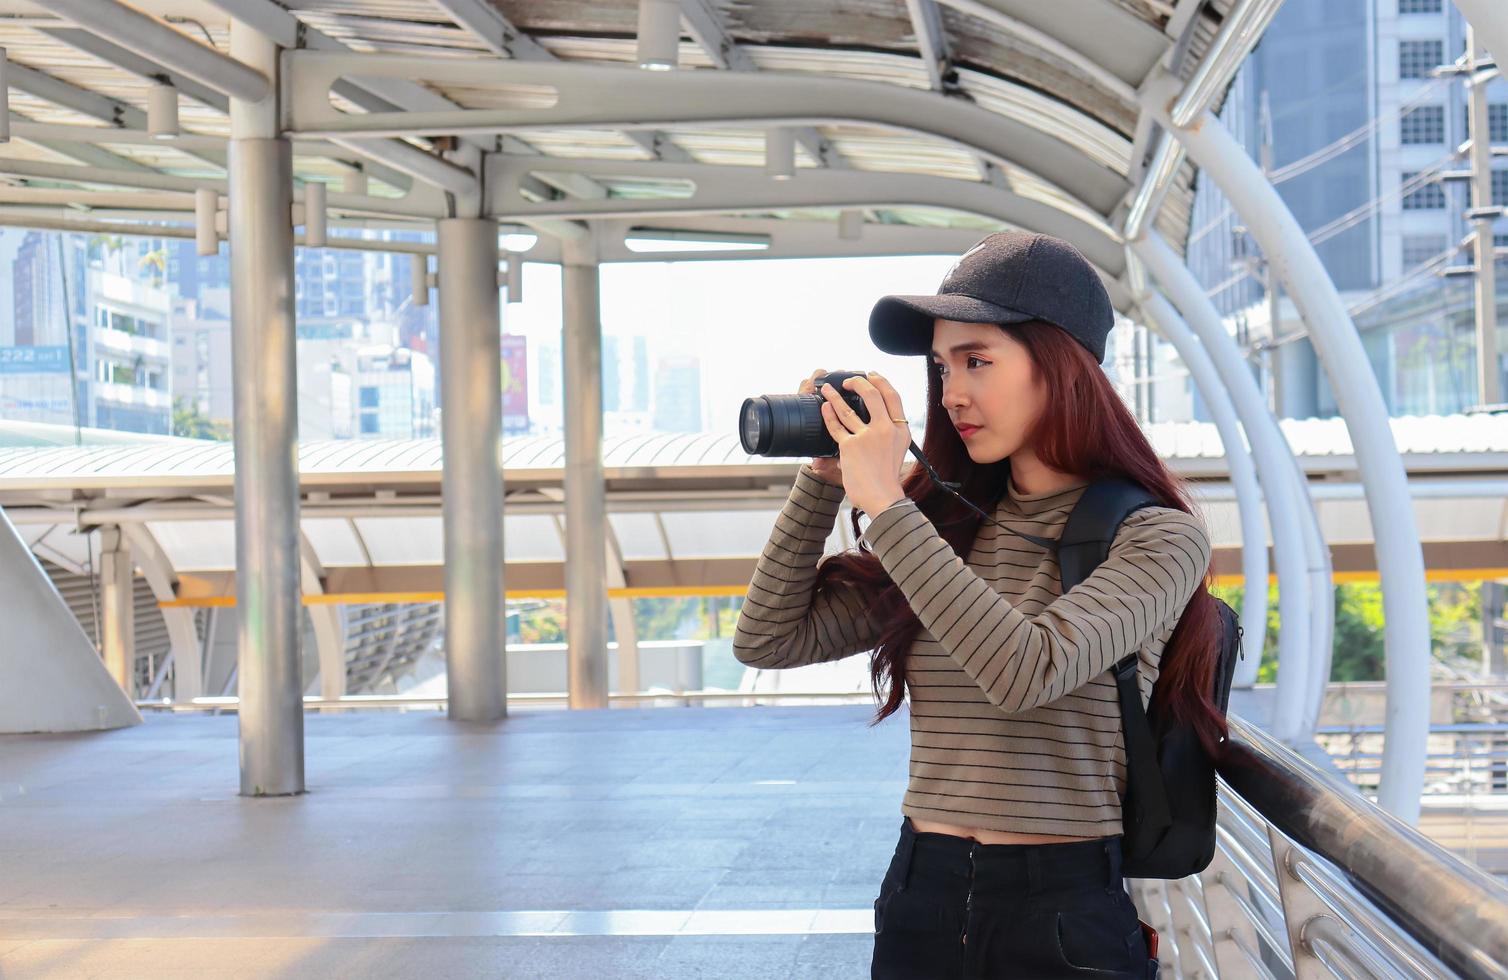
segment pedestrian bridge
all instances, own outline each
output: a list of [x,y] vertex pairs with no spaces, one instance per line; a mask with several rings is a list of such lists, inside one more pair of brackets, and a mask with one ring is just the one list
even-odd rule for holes
[[[0,565],[6,631],[0,657],[0,926],[0,971],[7,976],[864,976],[878,875],[898,826],[903,727],[865,727],[868,706],[741,706],[754,692],[678,698],[705,707],[616,711],[608,654],[608,606],[638,588],[736,587],[791,467],[731,459],[728,439],[614,445],[602,433],[600,264],[700,258],[698,240],[760,258],[959,253],[989,230],[1020,227],[1072,241],[1099,271],[1117,312],[1174,345],[1213,423],[1158,437],[1213,513],[1221,571],[1244,582],[1248,651],[1260,645],[1268,578],[1280,583],[1279,681],[1267,715],[1236,720],[1215,863],[1185,881],[1134,883],[1139,910],[1162,931],[1167,976],[1502,977],[1508,970],[1508,899],[1501,885],[1416,830],[1433,755],[1428,572],[1502,573],[1502,434],[1484,370],[1482,416],[1426,422],[1431,448],[1388,413],[1348,306],[1273,185],[1213,114],[1280,0],[901,0],[793,5],[680,0],[604,3],[360,0],[52,0],[8,6],[0,20],[0,224],[84,234],[193,239],[201,256],[229,244],[234,447],[43,450],[4,456]],[[412,302],[439,301],[440,445],[298,447],[294,246],[390,251],[411,256]],[[1183,258],[1196,179],[1218,186],[1294,304],[1338,409],[1328,459],[1274,419],[1235,342]],[[311,613],[318,672],[306,662],[304,612],[399,593],[444,603],[445,713],[347,695],[338,617]],[[1384,720],[1352,757],[1373,762],[1369,793],[1298,753],[1318,732],[1334,636],[1329,594],[1338,575],[1376,573],[1388,624]],[[524,260],[562,265],[564,443],[500,443],[500,293],[518,302]],[[142,717],[132,653],[138,572],[170,636],[178,691],[206,687],[194,602],[236,605],[234,700]],[[502,595],[513,589],[563,589],[570,619],[564,711],[541,711],[507,689]],[[1474,29],[1465,72],[1508,63],[1508,10],[1490,0],[1454,0]],[[33,555],[98,574],[99,651]],[[1498,786],[1501,733],[1477,728],[1461,765]],[[620,656],[617,704],[645,694]]]

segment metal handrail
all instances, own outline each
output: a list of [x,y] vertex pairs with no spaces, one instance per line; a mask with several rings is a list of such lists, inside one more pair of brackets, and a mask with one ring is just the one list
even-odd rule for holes
[[1466,977],[1508,977],[1508,889],[1367,800],[1346,783],[1324,772],[1261,730],[1231,716],[1228,752],[1219,774],[1274,827],[1305,848],[1333,863],[1363,895],[1441,962]]

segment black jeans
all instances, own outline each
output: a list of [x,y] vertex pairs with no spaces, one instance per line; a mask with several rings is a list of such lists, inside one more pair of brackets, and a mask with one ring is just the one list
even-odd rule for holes
[[906,816],[897,846],[875,902],[875,941],[871,971],[872,980],[967,980],[1005,978],[1099,977],[1144,980],[1157,974],[1121,873],[1121,837],[1052,844],[984,844],[948,834],[916,832]]

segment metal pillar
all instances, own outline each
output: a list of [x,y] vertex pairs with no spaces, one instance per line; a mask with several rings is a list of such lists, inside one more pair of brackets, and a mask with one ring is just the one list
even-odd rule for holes
[[1204,399],[1223,443],[1236,497],[1242,533],[1242,567],[1245,590],[1241,613],[1243,660],[1238,663],[1235,686],[1250,688],[1254,682],[1265,642],[1269,569],[1266,526],[1262,514],[1263,499],[1251,453],[1246,445],[1238,417],[1227,390],[1207,351],[1167,300],[1156,292],[1137,297],[1145,318],[1175,347]]
[[[275,94],[258,103],[232,98],[229,162],[229,215],[231,278],[237,595],[240,793],[249,796],[289,795],[304,792],[304,775],[299,572],[299,494],[298,485],[291,145],[279,137]],[[233,20],[231,39],[232,54],[276,78],[279,51],[262,35]]]
[[[1493,227],[1500,210],[1493,207],[1492,188],[1492,154],[1487,87],[1494,75],[1484,71],[1470,75],[1468,95],[1471,181],[1469,217],[1472,223],[1475,261],[1474,292],[1478,386],[1477,404],[1483,406],[1497,405],[1502,401],[1497,340],[1497,306],[1495,245]],[[1467,61],[1477,61],[1478,48],[1477,31],[1469,27],[1467,34]]]
[[606,611],[605,487],[602,460],[603,427],[599,264],[595,236],[591,234],[563,243],[565,481],[566,567],[569,707],[574,708],[607,708],[609,691]]
[[456,721],[489,722],[506,717],[506,668],[504,644],[503,487],[500,454],[501,424],[500,312],[498,286],[498,229],[494,220],[478,218],[449,218],[438,221],[438,265],[443,465],[442,482],[445,571],[445,637],[449,718]]
[[[1350,434],[1369,505],[1384,602],[1388,694],[1379,804],[1406,823],[1418,823],[1429,725],[1429,701],[1419,693],[1430,689],[1430,637],[1422,551],[1403,464],[1392,435],[1386,404],[1352,319],[1318,255],[1283,200],[1232,135],[1206,111],[1184,128],[1172,130],[1198,165],[1216,182],[1268,257],[1303,318]],[[1165,126],[1172,126],[1167,107],[1183,87],[1177,79],[1163,76],[1143,88],[1143,105]]]
[[107,527],[99,531],[101,542],[101,638],[106,669],[129,698],[135,698],[134,669],[134,612],[133,567],[130,548],[119,528]]
[[1274,734],[1289,743],[1301,736],[1300,725],[1309,669],[1309,594],[1305,580],[1304,545],[1299,514],[1304,502],[1295,491],[1287,458],[1293,454],[1267,408],[1264,397],[1227,332],[1217,311],[1180,257],[1155,232],[1131,245],[1203,344],[1230,395],[1252,447],[1267,505],[1278,581],[1280,618],[1277,697],[1271,722]]

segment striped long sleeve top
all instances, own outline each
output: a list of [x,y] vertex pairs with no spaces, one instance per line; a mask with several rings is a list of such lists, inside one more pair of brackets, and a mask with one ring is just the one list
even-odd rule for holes
[[[1066,595],[1061,593],[1057,560],[1051,552],[983,521],[965,562],[908,498],[873,516],[862,536],[903,593],[923,626],[910,648],[908,668],[911,738],[909,780],[901,812],[915,818],[1010,832],[1092,837],[1121,834],[1120,797],[1125,785],[1125,757],[1112,664],[1134,651],[1138,654],[1140,687],[1145,705],[1158,673],[1161,652],[1210,563],[1210,543],[1200,520],[1175,509],[1155,507],[1138,510],[1124,522],[1103,565]],[[878,626],[867,613],[865,597],[846,587],[814,589],[818,564],[845,493],[803,465],[757,565],[737,625],[733,648],[741,663],[760,668],[787,668],[838,659],[871,649],[878,643]],[[1048,493],[1023,495],[1012,484],[995,509],[994,519],[1018,531],[1055,539],[1088,483]]]

